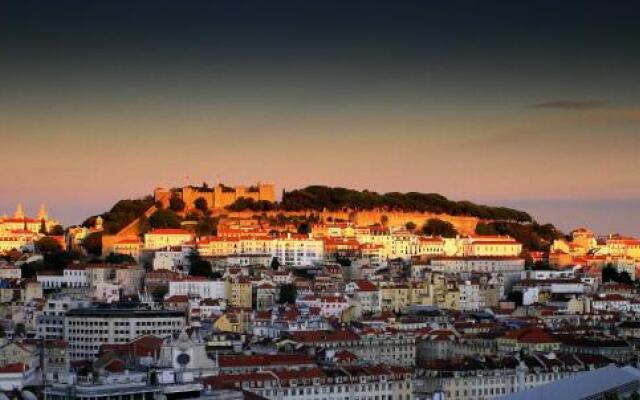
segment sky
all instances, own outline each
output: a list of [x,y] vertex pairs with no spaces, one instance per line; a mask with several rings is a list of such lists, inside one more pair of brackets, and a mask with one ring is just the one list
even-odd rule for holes
[[12,213],[19,200],[34,214],[41,202],[66,224],[79,223],[87,216],[106,210],[118,199],[143,196],[158,186],[224,182],[231,185],[270,182],[286,189],[322,184],[380,191],[439,192],[453,199],[525,208],[540,222],[551,222],[566,230],[587,225],[602,234],[613,232],[640,235],[640,28],[637,2],[533,1],[351,1],[108,2],[55,1],[0,2],[0,212]]

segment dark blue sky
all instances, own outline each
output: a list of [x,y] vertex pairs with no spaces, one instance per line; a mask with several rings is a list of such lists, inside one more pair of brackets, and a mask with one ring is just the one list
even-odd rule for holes
[[[453,198],[493,203],[539,202],[539,219],[557,222],[564,227],[593,224],[597,230],[640,233],[637,223],[624,218],[640,197],[638,149],[640,142],[640,2],[537,1],[293,2],[240,2],[22,1],[0,3],[0,134],[5,144],[4,162],[22,168],[0,171],[5,188],[0,196],[0,213],[20,200],[34,207],[43,200],[69,224],[108,207],[117,198],[147,194],[156,186],[222,180],[230,184],[271,181],[286,189],[316,183],[378,190],[440,192]],[[587,203],[576,216],[561,210],[566,201]],[[618,212],[618,218],[593,217]]]

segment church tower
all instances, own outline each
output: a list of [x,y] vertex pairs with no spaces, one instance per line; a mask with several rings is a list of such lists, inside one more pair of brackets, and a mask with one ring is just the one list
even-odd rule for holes
[[45,204],[41,204],[38,215],[37,219],[40,220],[47,220],[48,218],[48,217]]
[[16,211],[14,215],[14,218],[19,219],[24,219],[25,217],[24,211],[23,207],[21,203],[18,203],[17,206]]

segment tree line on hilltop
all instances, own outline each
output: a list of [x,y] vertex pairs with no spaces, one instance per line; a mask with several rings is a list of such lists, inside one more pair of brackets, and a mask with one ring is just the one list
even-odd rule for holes
[[283,211],[324,210],[332,211],[351,210],[377,210],[411,212],[428,212],[436,214],[446,214],[454,216],[472,216],[482,219],[521,222],[533,222],[532,217],[526,212],[505,207],[493,207],[477,204],[467,201],[453,201],[439,194],[410,192],[406,193],[393,192],[382,194],[366,190],[360,191],[346,188],[321,186],[316,185],[283,193],[282,201],[278,205],[278,209]]
[[[466,201],[452,201],[439,194],[409,193],[393,193],[379,194],[374,192],[314,185],[284,193],[281,202],[256,201],[250,198],[241,198],[226,208],[230,211],[252,210],[256,212],[277,211],[313,211],[370,210],[414,212],[426,212],[459,216],[471,216],[490,221],[478,224],[476,233],[486,235],[508,235],[523,243],[524,248],[531,251],[545,250],[553,240],[562,237],[562,233],[551,224],[540,225],[534,221],[528,213],[510,208],[479,205]],[[186,220],[191,223],[189,227],[199,236],[216,234],[218,221],[204,198],[197,198],[192,209],[186,210],[186,205],[178,195],[174,194],[169,201],[168,207],[163,208],[161,204],[156,204],[158,210],[148,218],[143,214],[155,203],[153,197],[149,196],[139,199],[120,200],[107,212],[101,214],[105,234],[115,234],[134,220],[140,218],[139,227],[142,233],[155,228],[181,228]],[[454,225],[433,217],[427,221],[416,221],[406,225],[409,230],[420,229],[423,234],[450,237],[457,235]],[[85,240],[92,253],[97,253],[101,240],[101,234],[95,233]],[[84,220],[83,226],[94,226],[97,215]],[[309,226],[305,226],[304,232],[310,231]]]
[[532,217],[526,212],[505,207],[494,207],[476,204],[469,201],[453,201],[439,194],[429,193],[429,194],[413,192],[405,193],[393,192],[382,194],[366,190],[361,191],[345,188],[315,185],[283,193],[282,202],[274,203],[263,201],[256,201],[250,198],[241,198],[226,208],[232,211],[250,210],[255,211],[270,211],[274,210],[285,211],[339,211],[348,210],[365,211],[376,210],[414,212],[428,212],[436,214],[446,214],[454,216],[473,216],[481,219],[520,222],[533,222]]

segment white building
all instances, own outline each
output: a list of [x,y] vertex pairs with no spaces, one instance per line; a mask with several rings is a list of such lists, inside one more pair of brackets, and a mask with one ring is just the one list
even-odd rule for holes
[[17,267],[13,265],[6,265],[0,264],[0,279],[21,279],[22,277],[22,271],[20,267]]
[[158,250],[154,252],[153,265],[152,263],[153,270],[172,270],[170,271],[185,270],[189,265],[189,257],[193,249],[189,246],[180,246],[178,247],[169,248],[162,250]]
[[346,285],[345,292],[352,298],[352,302],[359,314],[366,313],[376,313],[380,311],[379,291],[376,285],[367,280],[359,280],[357,281],[351,282]]
[[334,295],[336,296],[326,296],[328,295],[319,296],[311,295],[297,300],[296,303],[302,306],[311,307],[315,307],[320,309],[320,315],[326,318],[332,317],[337,318],[341,317],[343,312],[349,307],[349,300],[344,296]]
[[197,243],[197,251],[202,256],[212,256],[265,255],[270,256],[269,263],[273,257],[277,258],[281,265],[294,266],[310,266],[322,261],[324,257],[324,242],[309,235],[303,234],[289,234],[279,237],[208,237],[200,239]]
[[448,273],[465,273],[476,272],[494,274],[500,274],[503,278],[503,280],[506,290],[510,290],[513,284],[521,279],[522,274],[524,270],[524,259],[516,257],[506,257],[484,256],[482,257],[438,257],[431,259],[431,270],[435,272]]
[[183,229],[155,229],[144,235],[144,246],[146,250],[155,250],[164,249],[185,244],[194,241],[194,234]]
[[84,267],[71,265],[64,270],[62,275],[51,275],[38,273],[36,280],[42,284],[43,289],[75,288],[83,288],[89,286],[89,279],[87,271]]
[[49,339],[64,339],[64,317],[69,310],[89,307],[90,303],[89,299],[85,297],[66,295],[61,296],[50,296],[42,309],[41,314],[37,316],[36,323],[37,337]]
[[220,280],[215,281],[202,277],[195,277],[185,277],[178,280],[170,281],[169,286],[168,297],[179,295],[185,295],[189,297],[199,297],[202,299],[226,299],[226,294],[227,282]]
[[276,239],[272,242],[271,256],[277,258],[281,265],[294,266],[310,266],[323,261],[324,255],[324,243],[322,240],[314,239],[309,235],[293,234],[287,234],[287,236]]
[[469,237],[462,238],[461,241],[463,252],[463,256],[474,257],[485,257],[489,256],[508,257],[518,257],[522,251],[522,245],[514,239],[508,236],[467,236]]
[[398,400],[411,400],[412,393],[411,370],[397,367],[393,368],[381,365],[373,366],[346,366],[323,370],[316,368],[299,371],[290,371],[282,370],[230,375],[220,375],[205,379],[205,385],[214,388],[222,388],[233,386],[254,393],[267,399],[280,400],[320,400],[324,399],[343,400],[365,399],[370,400],[385,400],[389,399]]
[[71,360],[94,359],[98,354],[100,346],[107,343],[127,343],[142,335],[150,334],[162,338],[170,338],[175,334],[179,334],[185,326],[185,313],[175,311],[161,310],[125,309],[113,308],[82,308],[68,311],[65,317],[65,339],[68,343],[69,355]]

